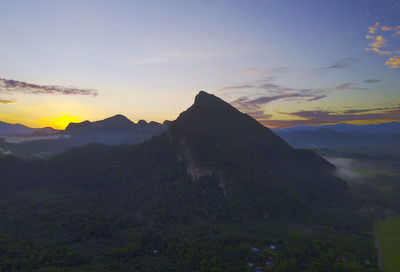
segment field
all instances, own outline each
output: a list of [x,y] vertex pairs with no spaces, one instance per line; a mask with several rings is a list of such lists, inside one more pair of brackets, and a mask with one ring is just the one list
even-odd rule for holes
[[399,259],[400,253],[400,216],[395,217],[391,217],[387,220],[378,222],[377,227],[382,254],[384,269],[385,272],[396,272],[400,271],[400,257]]

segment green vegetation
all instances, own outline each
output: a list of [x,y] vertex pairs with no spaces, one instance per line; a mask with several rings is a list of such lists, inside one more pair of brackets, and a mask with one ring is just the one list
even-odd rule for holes
[[362,177],[372,178],[373,177],[378,173],[375,168],[363,166],[359,166],[351,169],[352,170],[356,173],[360,175]]
[[[192,107],[171,124],[167,132],[139,145],[127,145],[112,147],[95,144],[69,150],[61,155],[50,160],[22,161],[12,157],[0,157],[0,271],[255,271],[257,267],[270,267],[273,272],[288,271],[323,272],[377,271],[376,254],[373,242],[372,223],[376,215],[359,211],[363,205],[370,204],[371,189],[381,185],[371,181],[372,187],[353,195],[353,201],[344,181],[331,175],[334,167],[311,150],[295,150],[270,131],[248,116],[239,112],[221,100],[202,94]],[[385,204],[383,195],[374,200],[380,205]]]
[[379,221],[377,224],[377,231],[379,236],[379,240],[381,248],[384,268],[384,272],[395,272],[400,271],[400,218],[399,216],[390,217],[386,220]]

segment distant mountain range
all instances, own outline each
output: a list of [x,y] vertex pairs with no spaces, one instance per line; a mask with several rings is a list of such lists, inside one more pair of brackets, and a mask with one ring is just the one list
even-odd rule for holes
[[279,132],[284,132],[305,131],[315,131],[319,129],[327,129],[332,131],[341,132],[361,132],[370,133],[393,134],[400,134],[400,122],[386,122],[388,123],[373,124],[363,125],[341,124],[328,125],[312,126],[298,126],[279,129],[275,129],[272,131]]
[[25,134],[30,134],[34,132],[34,129],[24,126],[20,124],[12,124],[0,121],[0,136],[18,135]]
[[[34,154],[42,156],[51,156],[62,152],[69,148],[91,143],[98,143],[110,145],[127,144],[135,144],[140,143],[162,133],[167,128],[170,121],[166,121],[162,124],[153,121],[149,122],[140,119],[137,124],[120,114],[94,122],[86,121],[79,123],[70,123],[65,130],[57,130],[50,128],[42,128],[36,129],[17,124],[11,124],[0,121],[0,148],[19,154]],[[362,125],[340,124],[316,126],[299,126],[272,130],[294,147],[314,149],[325,148],[369,148],[380,149],[385,152],[393,153],[393,149],[400,150],[400,122],[389,122],[380,124]]]
[[92,122],[86,121],[79,123],[70,123],[65,130],[55,130],[51,128],[46,128],[34,129],[18,124],[10,124],[2,122],[0,125],[0,148],[4,149],[16,154],[27,155],[51,156],[62,152],[69,148],[80,146],[90,143],[99,143],[108,145],[125,144],[137,144],[163,132],[168,125],[169,121],[166,121],[162,124],[155,122],[148,122],[141,120],[136,124],[121,114],[99,121]]
[[396,122],[391,122],[374,125],[357,125],[343,124],[320,126],[304,126],[273,130],[277,134],[294,147],[301,148],[308,148],[312,149],[327,148],[342,149],[340,148],[353,149],[375,150],[375,152],[396,155],[400,155],[400,123]]

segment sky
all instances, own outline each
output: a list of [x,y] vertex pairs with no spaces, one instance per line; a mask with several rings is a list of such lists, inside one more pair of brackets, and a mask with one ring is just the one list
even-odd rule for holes
[[0,28],[0,121],[23,124],[32,127],[50,126],[62,130],[69,122],[96,121],[121,113],[136,123],[140,119],[155,121],[173,120],[193,103],[195,95],[201,90],[217,95],[240,110],[249,114],[268,127],[276,128],[300,125],[315,125],[340,123],[367,124],[400,120],[400,2],[384,0],[329,1],[325,0],[200,0],[163,1],[41,0],[1,0]]

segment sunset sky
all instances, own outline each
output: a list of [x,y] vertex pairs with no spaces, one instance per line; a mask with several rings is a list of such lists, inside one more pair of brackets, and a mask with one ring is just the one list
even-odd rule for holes
[[19,123],[33,127],[50,126],[63,129],[70,121],[98,120],[120,113],[135,121],[142,119],[153,121],[173,120],[193,103],[194,97],[200,90],[215,94],[270,127],[280,127],[344,122],[358,124],[400,121],[400,2],[381,0],[338,1],[306,0],[259,0],[225,1],[221,0],[181,1],[108,1],[94,0],[60,1],[56,0],[36,1],[5,0],[1,2],[0,31],[0,121]]

